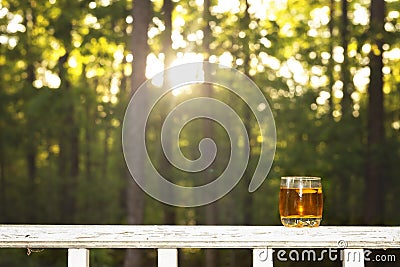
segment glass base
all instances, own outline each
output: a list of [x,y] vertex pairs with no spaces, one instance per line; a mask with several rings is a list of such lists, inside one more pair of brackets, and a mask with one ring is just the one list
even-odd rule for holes
[[299,218],[301,217],[284,217],[286,218],[281,218],[281,221],[284,226],[289,227],[317,227],[319,226],[322,219],[323,218],[307,217]]

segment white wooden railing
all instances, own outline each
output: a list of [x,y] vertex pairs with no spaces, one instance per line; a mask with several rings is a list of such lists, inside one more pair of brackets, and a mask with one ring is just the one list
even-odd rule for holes
[[[273,254],[277,248],[284,249],[309,248],[306,255],[311,260],[313,248],[338,250],[343,249],[343,265],[347,267],[364,266],[364,251],[368,249],[400,249],[400,227],[360,227],[356,226],[342,227],[325,226],[314,228],[287,228],[279,226],[153,226],[113,225],[0,225],[0,248],[25,248],[29,249],[48,248],[68,248],[68,267],[89,267],[89,249],[102,248],[156,248],[158,252],[158,267],[178,267],[178,248],[247,248],[253,250],[253,267],[273,267]],[[320,261],[323,255],[318,255]],[[400,259],[393,259],[399,262]]]

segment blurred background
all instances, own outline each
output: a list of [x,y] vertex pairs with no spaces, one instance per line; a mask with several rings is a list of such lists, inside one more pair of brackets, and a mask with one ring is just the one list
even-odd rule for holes
[[[400,225],[400,187],[400,1],[396,0],[163,0],[0,0],[0,223],[29,224],[174,224],[279,225],[278,198],[280,177],[290,175],[310,175],[323,177],[324,203],[323,225]],[[196,183],[217,177],[226,166],[230,145],[225,131],[221,126],[210,121],[192,121],[181,133],[180,148],[188,158],[199,157],[197,146],[202,137],[212,136],[218,146],[218,155],[210,169],[194,175],[179,171],[168,163],[160,148],[160,127],[167,113],[177,104],[196,96],[209,96],[228,103],[242,118],[250,135],[251,153],[250,162],[240,183],[225,197],[207,206],[195,208],[176,208],[157,202],[139,189],[128,174],[121,148],[121,130],[124,113],[130,97],[141,83],[167,67],[200,60],[207,60],[236,68],[250,77],[264,93],[274,114],[277,133],[277,148],[273,165],[267,179],[257,191],[250,194],[247,189],[259,156],[262,138],[254,116],[240,98],[220,88],[182,87],[165,96],[149,120],[147,135],[149,152],[153,163],[161,173],[176,183]],[[183,249],[179,251],[181,266],[251,266],[251,250],[218,250]],[[91,250],[91,266],[156,266],[156,250],[105,250]],[[0,253],[0,266],[66,266],[66,250],[45,250],[26,256],[26,250],[2,249]],[[302,263],[280,263],[276,266],[298,266]],[[340,266],[340,262],[327,262],[325,266]]]

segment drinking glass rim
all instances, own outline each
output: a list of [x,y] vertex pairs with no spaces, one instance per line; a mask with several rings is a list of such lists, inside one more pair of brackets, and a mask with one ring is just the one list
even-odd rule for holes
[[281,180],[287,179],[296,180],[315,181],[318,181],[319,180],[320,182],[321,178],[322,177],[310,176],[284,176],[280,178],[282,179]]

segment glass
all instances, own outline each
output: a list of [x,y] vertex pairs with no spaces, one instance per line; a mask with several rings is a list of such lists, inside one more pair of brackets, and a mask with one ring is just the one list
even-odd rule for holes
[[318,227],[322,219],[323,201],[321,178],[317,177],[282,177],[281,181],[279,199],[279,209],[281,221],[284,226],[291,227]]

